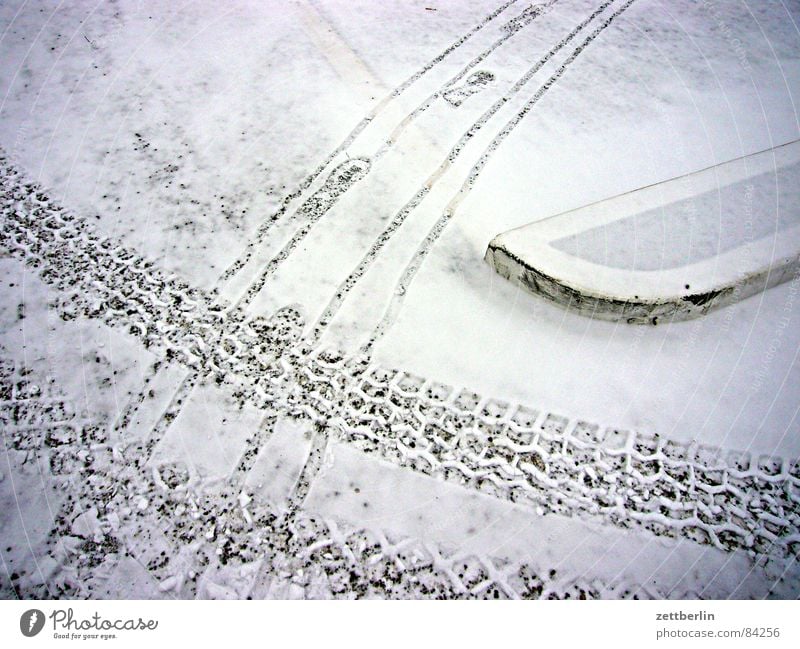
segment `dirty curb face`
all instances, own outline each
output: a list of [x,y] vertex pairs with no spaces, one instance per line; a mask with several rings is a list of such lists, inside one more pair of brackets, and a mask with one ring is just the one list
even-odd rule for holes
[[517,284],[530,293],[544,298],[560,306],[587,316],[615,322],[658,325],[661,320],[682,321],[700,317],[713,310],[730,305],[757,294],[784,282],[791,281],[800,275],[800,256],[782,260],[778,263],[758,270],[740,280],[710,291],[673,296],[658,300],[647,300],[603,295],[570,286],[567,281],[552,277],[520,259],[495,239],[489,244],[484,259],[499,275]]

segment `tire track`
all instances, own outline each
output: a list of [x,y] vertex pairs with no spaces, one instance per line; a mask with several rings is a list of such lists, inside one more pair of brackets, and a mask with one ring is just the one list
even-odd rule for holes
[[[44,555],[39,558],[36,579],[26,576],[0,581],[0,593],[19,598],[101,598],[109,595],[107,579],[123,561],[134,561],[159,585],[151,591],[167,597],[183,599],[222,592],[241,599],[293,593],[309,598],[334,597],[513,599],[663,598],[667,596],[699,596],[683,589],[667,593],[649,583],[634,583],[618,574],[611,582],[559,566],[542,566],[528,560],[510,560],[387,532],[352,521],[334,520],[295,508],[289,514],[260,498],[242,501],[239,481],[234,481],[220,492],[198,493],[190,488],[188,474],[178,466],[159,466],[157,471],[141,470],[143,447],[128,447],[115,453],[92,437],[98,425],[75,429],[79,434],[50,436],[44,432],[59,429],[63,412],[74,408],[61,393],[10,401],[20,420],[36,422],[16,436],[16,448],[35,449],[44,458],[58,456],[83,459],[69,464],[59,463],[58,486],[70,494],[55,517]],[[4,358],[0,358],[0,390],[11,393],[14,386]],[[31,381],[43,378],[36,368],[26,374]],[[63,405],[58,411],[49,406],[55,402]]]
[[[514,28],[505,29],[505,34],[473,59],[439,89],[433,93],[420,104],[399,123],[370,159],[364,158],[353,159],[341,164],[330,176],[326,184],[309,198],[296,210],[290,219],[295,220],[299,215],[305,217],[304,223],[274,257],[261,269],[246,291],[235,304],[239,307],[246,308],[263,288],[267,280],[290,255],[309,233],[313,227],[336,203],[347,190],[369,173],[370,169],[396,144],[402,134],[420,115],[426,111],[441,97],[446,97],[451,88],[482,62],[493,52],[539,16],[547,12],[559,0],[550,0],[547,4],[530,6],[510,22]],[[353,171],[354,179],[346,183],[336,183],[335,177],[338,170],[347,168],[352,164],[359,164],[358,170]],[[330,185],[338,188],[334,197]],[[261,243],[261,239],[257,239],[253,244],[253,248]],[[246,264],[253,255],[249,254],[242,264]]]
[[150,384],[155,378],[163,363],[162,359],[158,359],[149,367],[142,382],[142,387],[136,395],[131,397],[126,405],[120,413],[112,427],[112,434],[123,439],[127,429],[142,403],[148,398],[148,392]]
[[[5,455],[14,491],[15,469],[24,475],[21,466],[31,461],[37,467],[38,481],[37,487],[43,494],[50,529],[40,530],[47,535],[43,542],[43,557],[33,550],[38,544],[24,530],[25,542],[33,564],[33,571],[7,571],[5,580],[0,579],[0,592],[6,580],[14,597],[23,598],[35,590],[39,596],[54,599],[81,596],[80,587],[55,578],[60,562],[67,563],[75,573],[98,566],[97,555],[104,556],[115,549],[115,543],[88,533],[85,525],[76,524],[76,518],[93,508],[102,508],[102,498],[90,504],[85,501],[86,486],[94,475],[99,456],[108,456],[107,422],[100,418],[95,420],[93,413],[79,412],[76,402],[65,399],[49,377],[47,369],[37,371],[21,362],[12,360],[6,349],[0,349],[0,419],[2,424]],[[57,507],[50,500],[50,491],[59,494]],[[3,554],[11,553],[15,548],[9,544]],[[18,503],[17,512],[23,515]]]
[[308,456],[288,501],[290,516],[296,516],[303,504],[310,490],[322,467],[327,449],[330,436],[327,425],[319,422],[315,424],[316,429],[313,436]]
[[365,158],[355,158],[342,164],[333,171],[323,187],[315,193],[297,210],[296,214],[302,214],[306,216],[305,222],[281,249],[261,270],[255,282],[251,284],[239,300],[233,303],[230,308],[245,309],[264,286],[268,278],[292,253],[295,249],[310,232],[313,227],[350,187],[368,174],[372,162]]
[[235,484],[243,485],[247,476],[252,469],[254,465],[260,449],[272,436],[275,425],[278,419],[274,413],[268,412],[264,417],[257,428],[245,441],[243,453],[232,475],[232,482]]
[[[366,367],[347,383],[346,406],[335,420],[339,439],[371,455],[513,502],[526,503],[542,513],[597,517],[612,525],[643,527],[658,536],[688,539],[696,543],[712,545],[724,551],[747,550],[754,558],[779,557],[793,562],[800,551],[800,469],[798,461],[723,449],[612,428],[491,398],[378,366]],[[325,393],[324,364],[305,376],[310,383],[305,389],[311,400],[342,399],[341,394]]]
[[[281,218],[287,211],[290,203],[299,197],[325,171],[335,158],[345,151],[386,106],[418,80],[511,6],[519,0],[508,0],[485,18],[466,34],[460,37],[418,71],[412,75],[397,87],[376,106],[368,112],[346,137],[324,160],[316,169],[304,179],[294,191],[284,197],[280,206],[256,231],[254,238],[247,245],[244,254],[224,271],[217,283],[218,287],[242,269],[251,258],[256,247],[261,243],[273,224]],[[216,287],[213,292],[218,293]]]
[[[376,159],[382,156],[397,141],[404,130],[437,100],[442,97],[449,102],[447,97],[455,85],[467,76],[469,72],[479,65],[492,53],[516,34],[529,25],[537,18],[546,14],[559,0],[549,0],[549,2],[539,5],[532,5],[528,7],[519,15],[507,23],[504,27],[505,34],[472,60],[438,90],[432,94],[403,119],[393,131],[376,154]],[[477,71],[475,75],[481,75]]]
[[[450,167],[470,141],[508,101],[520,91],[536,74],[545,65],[563,48],[568,44],[590,23],[613,4],[614,0],[607,0],[574,28],[531,67],[504,96],[497,100],[462,136],[438,167],[421,186],[413,197],[403,206],[379,235],[362,259],[341,284],[314,325],[309,337],[312,343],[316,343],[343,303],[347,295],[358,282],[377,257],[381,250],[410,215],[430,192],[433,187]],[[581,47],[572,52],[575,58],[583,48]],[[608,20],[608,25],[619,14],[615,13]],[[630,0],[624,5],[622,10],[626,9],[634,0]],[[597,31],[598,35],[607,25],[604,23]],[[570,62],[575,59],[571,57]]]
[[493,154],[514,129],[564,73],[568,67],[593,40],[616,18],[633,4],[634,0],[628,0],[585,39],[528,102],[506,125],[494,139],[471,170],[459,191],[452,197],[443,213],[430,230],[405,268],[393,290],[390,302],[381,320],[361,350],[369,351],[376,341],[382,338],[398,317],[408,289],[420,267],[447,226],[456,213],[459,206],[472,189],[481,173]]
[[[265,587],[275,596],[275,582],[306,597],[483,598],[567,598],[632,597],[638,586],[617,579],[612,585],[564,570],[538,566],[528,561],[509,561],[391,534],[352,523],[330,520],[295,508],[288,517],[274,504],[257,499],[245,505],[253,512],[246,516],[236,483],[219,493],[198,493],[188,488],[188,478],[179,468],[159,467],[159,471],[142,470],[144,448],[129,447],[114,455],[103,444],[89,446],[83,433],[69,439],[63,436],[48,440],[43,433],[60,427],[59,413],[41,406],[35,398],[13,403],[20,418],[37,422],[18,437],[23,448],[35,448],[41,456],[83,457],[58,474],[59,486],[70,494],[53,520],[46,549],[37,561],[36,575],[12,574],[2,555],[7,578],[0,581],[0,594],[10,598],[83,598],[96,600],[108,595],[108,578],[123,561],[135,561],[158,585],[152,593],[180,599],[208,595],[210,588],[241,598],[262,596]],[[0,389],[11,391],[10,376],[0,371]],[[243,573],[251,573],[260,565],[257,575],[240,591]],[[646,596],[660,595],[647,589]]]
[[[686,443],[610,428],[510,403],[371,364],[368,356],[347,357],[336,351],[317,352],[298,336],[302,326],[292,309],[281,310],[269,320],[206,308],[211,296],[163,274],[112,240],[98,241],[87,220],[64,213],[34,183],[26,183],[12,167],[0,166],[3,193],[0,243],[9,254],[36,270],[43,283],[73,295],[71,317],[84,316],[128,332],[190,370],[147,441],[127,447],[144,463],[200,376],[233,387],[236,402],[249,402],[268,416],[303,418],[327,427],[325,435],[398,465],[546,512],[590,519],[715,546],[726,551],[745,550],[755,557],[791,558],[800,552],[800,471],[796,461]],[[67,473],[82,460],[61,454],[51,471]],[[20,450],[29,433],[21,429]],[[101,438],[107,428],[87,433]],[[108,444],[98,444],[98,451],[108,452]]]
[[155,448],[162,439],[168,428],[181,412],[199,379],[199,374],[195,372],[187,375],[181,382],[175,391],[172,398],[152,429],[143,445],[143,451],[139,459],[141,468],[149,461]]

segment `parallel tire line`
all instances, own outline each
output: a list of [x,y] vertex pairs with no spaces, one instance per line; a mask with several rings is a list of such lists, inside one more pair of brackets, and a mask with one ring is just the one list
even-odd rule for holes
[[363,347],[365,351],[371,349],[375,342],[382,338],[398,317],[407,292],[416,274],[437,241],[455,215],[460,204],[474,187],[481,173],[491,157],[501,144],[546,93],[561,77],[569,66],[591,42],[621,14],[631,6],[635,0],[628,0],[585,39],[525,105],[506,125],[494,139],[471,170],[463,185],[453,197],[437,222],[433,225],[404,269],[392,292],[390,302],[382,318]]
[[342,305],[348,295],[378,256],[380,252],[413,211],[418,207],[447,170],[456,160],[469,142],[513,96],[517,94],[559,51],[573,40],[583,29],[612,4],[615,0],[607,0],[574,28],[542,57],[499,99],[466,131],[437,168],[421,186],[414,195],[395,215],[391,221],[376,238],[373,243],[356,266],[338,287],[312,328],[309,337],[312,343],[318,342],[322,334]]
[[[292,215],[292,221],[302,216],[302,224],[276,254],[260,269],[245,291],[235,303],[237,307],[246,308],[263,288],[269,278],[307,236],[319,220],[332,209],[343,195],[359,180],[363,179],[381,158],[393,148],[405,130],[426,111],[432,106],[434,102],[471,70],[482,62],[493,52],[551,8],[559,0],[552,0],[540,10],[527,16],[525,12],[516,17],[515,20],[525,17],[514,29],[508,29],[507,33],[474,58],[440,88],[430,95],[398,123],[371,158],[355,158],[343,163],[332,172],[324,185],[305,200]],[[359,164],[358,177],[346,183],[336,183],[337,171],[351,166],[353,164]],[[248,255],[245,264],[253,255]],[[257,239],[255,246],[262,240]]]
[[420,78],[441,62],[518,0],[508,0],[483,19],[466,34],[460,37],[433,59],[398,86],[377,105],[368,112],[345,138],[299,185],[296,189],[284,197],[279,208],[257,228],[254,238],[248,243],[244,253],[224,271],[217,283],[217,287],[231,278],[244,267],[252,256],[254,250],[264,238],[274,223],[286,213],[290,203],[302,195],[341,153],[345,151],[385,107]]

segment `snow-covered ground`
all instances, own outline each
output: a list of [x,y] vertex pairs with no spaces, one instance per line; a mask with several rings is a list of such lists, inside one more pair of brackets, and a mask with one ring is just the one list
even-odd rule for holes
[[357,2],[347,1],[140,3],[53,3],[17,0],[0,5],[0,138],[3,192],[0,399],[4,444],[0,470],[0,591],[6,597],[796,597],[800,592],[800,421],[799,278],[697,320],[646,327],[592,320],[540,301],[501,279],[482,261],[488,242],[501,231],[800,138],[795,99],[800,88],[800,8],[797,4],[624,0]]

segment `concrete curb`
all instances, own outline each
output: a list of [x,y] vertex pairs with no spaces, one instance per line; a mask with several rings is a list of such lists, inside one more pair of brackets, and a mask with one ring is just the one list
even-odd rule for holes
[[[641,189],[500,234],[490,242],[484,258],[497,273],[533,293],[581,314],[607,320],[641,324],[657,324],[661,321],[691,319],[743,299],[800,276],[800,203],[794,195],[800,180],[800,140],[791,143]],[[701,194],[707,196],[724,190],[738,198],[737,191],[753,192],[754,183],[769,184],[776,200],[757,204],[746,215],[766,227],[775,221],[778,204],[784,224],[767,235],[690,263],[644,270],[603,264],[568,253],[553,244],[598,228],[634,219],[645,213],[665,213]],[[699,216],[714,225],[718,215],[710,213]],[[624,248],[626,242],[611,242]]]

